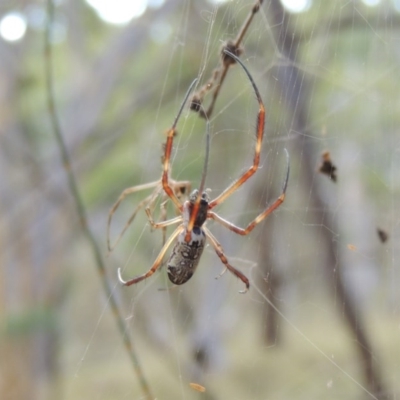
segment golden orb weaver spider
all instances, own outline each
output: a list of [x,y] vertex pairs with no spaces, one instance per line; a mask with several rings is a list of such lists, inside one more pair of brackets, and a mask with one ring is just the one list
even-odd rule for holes
[[[185,104],[197,80],[191,84],[172,126],[167,133],[167,139],[164,150],[163,163],[163,169],[161,181],[126,189],[121,195],[110,211],[109,218],[109,224],[113,213],[126,195],[147,188],[155,187],[154,192],[139,204],[124,229],[123,233],[136,214],[136,212],[146,204],[146,213],[152,228],[165,230],[168,226],[180,223],[179,225],[164,244],[152,266],[146,273],[126,281],[122,278],[120,269],[118,269],[118,278],[123,285],[128,286],[135,284],[152,276],[163,263],[163,259],[168,249],[176,239],[175,244],[167,262],[167,270],[170,281],[177,285],[183,284],[191,278],[197,268],[207,238],[225,267],[223,273],[227,269],[245,284],[245,289],[239,292],[244,293],[249,289],[250,285],[248,278],[229,263],[221,245],[205,225],[208,219],[214,220],[230,230],[240,235],[247,235],[261,222],[283,203],[287,187],[290,169],[289,156],[286,150],[287,160],[287,170],[281,195],[244,228],[239,227],[221,217],[212,210],[228,198],[256,172],[259,166],[265,121],[265,108],[259,91],[250,73],[240,59],[235,55],[224,49],[225,55],[231,58],[241,66],[251,83],[259,104],[257,119],[255,152],[252,166],[239,178],[230,185],[214,199],[210,200],[208,193],[204,188],[207,169],[209,150],[209,124],[207,120],[207,141],[206,154],[202,177],[199,190],[195,190],[190,194],[189,199],[182,203],[180,199],[182,192],[182,188],[189,188],[191,184],[185,181],[179,182],[170,179],[170,162],[174,137],[176,133],[176,126],[183,110]],[[152,218],[151,207],[158,195],[162,194],[162,190],[174,204],[180,215],[174,218],[156,223]]]

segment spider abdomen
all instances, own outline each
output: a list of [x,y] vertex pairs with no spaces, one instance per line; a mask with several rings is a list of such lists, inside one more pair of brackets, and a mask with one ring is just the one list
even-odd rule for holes
[[180,285],[186,283],[193,275],[197,267],[205,245],[206,237],[204,231],[198,227],[194,227],[191,236],[189,243],[185,241],[186,230],[180,234],[167,263],[167,270],[170,281],[176,285]]

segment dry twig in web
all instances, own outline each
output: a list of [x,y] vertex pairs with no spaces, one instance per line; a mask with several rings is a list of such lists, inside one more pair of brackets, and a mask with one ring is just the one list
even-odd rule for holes
[[[255,4],[252,7],[245,21],[241,27],[237,36],[234,40],[228,40],[223,46],[221,50],[221,58],[219,66],[213,71],[210,79],[193,95],[190,106],[191,110],[198,112],[201,117],[205,119],[209,118],[211,116],[218,96],[222,85],[228,72],[230,66],[236,63],[236,61],[225,53],[226,50],[238,57],[242,54],[243,49],[240,45],[245,35],[253,20],[254,16],[259,10],[264,0],[256,0]],[[213,89],[214,89],[211,102],[206,111],[202,106],[205,95]]]

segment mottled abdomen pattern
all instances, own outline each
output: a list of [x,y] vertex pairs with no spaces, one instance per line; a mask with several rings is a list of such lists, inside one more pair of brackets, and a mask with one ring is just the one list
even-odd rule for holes
[[168,276],[171,282],[177,285],[185,284],[193,275],[198,264],[204,248],[206,238],[204,232],[201,228],[195,227],[194,228],[191,234],[191,239],[188,243],[184,240],[185,230],[178,238],[178,240],[173,249],[167,264],[167,268]]

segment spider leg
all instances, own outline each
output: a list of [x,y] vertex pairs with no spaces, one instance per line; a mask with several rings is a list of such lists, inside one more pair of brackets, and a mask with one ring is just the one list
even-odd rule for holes
[[[110,210],[108,218],[107,229],[107,239],[108,253],[112,252],[135,218],[138,212],[146,205],[145,211],[148,216],[153,211],[155,202],[157,198],[162,192],[162,185],[160,180],[153,182],[128,188],[123,191]],[[153,192],[138,204],[131,215],[121,232],[112,244],[111,242],[110,231],[112,217],[126,196],[140,191],[149,189],[154,187],[155,188]],[[170,179],[171,187],[178,199],[190,191],[191,185],[190,181],[177,181]],[[161,221],[166,220],[166,213],[165,200],[161,207]],[[165,238],[166,232],[163,228],[163,245],[165,242]],[[149,218],[151,224],[152,218]]]
[[167,227],[176,223],[184,221],[182,216],[178,216],[174,218],[167,220],[163,220],[160,222],[155,222],[152,217],[151,212],[150,210],[146,208],[146,213],[152,228],[157,229],[163,229]]
[[211,232],[205,227],[203,227],[205,233],[207,237],[210,241],[222,263],[224,264],[227,269],[243,282],[246,286],[247,287],[243,290],[238,292],[241,293],[246,293],[248,290],[250,286],[248,278],[242,273],[238,270],[229,264],[229,263],[220,244]]
[[[178,199],[181,199],[181,197],[190,192],[191,187],[191,183],[188,181],[175,181],[170,179],[171,186],[173,189]],[[167,221],[167,203],[169,199],[165,193],[163,193],[163,200],[160,206],[160,221]],[[153,205],[150,201],[148,205],[145,209],[149,221],[153,228],[158,229],[159,227],[154,226],[154,221],[151,214],[153,210],[152,205]],[[162,228],[162,245],[164,245],[166,240],[166,226]]]
[[265,219],[284,202],[285,198],[286,192],[290,171],[289,155],[286,149],[285,150],[287,158],[287,170],[285,179],[283,184],[282,193],[275,201],[275,202],[258,215],[254,220],[250,222],[246,228],[241,228],[235,225],[221,217],[213,211],[208,211],[207,217],[214,220],[218,222],[230,230],[240,235],[246,235],[250,233],[254,228],[258,224]]
[[[120,240],[135,218],[138,212],[142,209],[145,204],[151,202],[152,200],[152,195],[150,195],[147,197],[138,204],[135,209],[126,223],[124,227],[113,243],[111,245],[109,234],[108,235],[108,247],[109,253],[111,253],[119,242]],[[109,228],[108,226],[108,230],[109,232]],[[149,207],[149,205],[146,206]]]
[[210,123],[207,118],[206,125],[206,148],[202,176],[199,188],[197,197],[193,205],[187,227],[186,231],[185,240],[188,244],[191,239],[191,233],[192,231],[200,209],[200,204],[203,193],[205,189],[205,182],[207,174],[209,157],[210,147]]
[[240,178],[235,181],[217,197],[209,203],[209,208],[210,210],[227,199],[231,195],[244,183],[256,172],[259,166],[261,148],[264,133],[265,119],[265,107],[258,89],[250,73],[238,57],[226,50],[223,52],[233,58],[243,69],[247,75],[251,83],[257,98],[259,105],[259,109],[257,117],[256,134],[256,143],[253,164]]
[[215,278],[218,279],[224,275],[228,269],[225,267],[224,267],[223,271]]
[[144,274],[131,279],[127,281],[123,280],[121,274],[121,270],[122,269],[118,268],[118,278],[121,284],[128,286],[139,282],[153,275],[161,265],[163,259],[168,249],[177,236],[182,232],[184,228],[181,224],[172,234],[163,247],[158,255],[151,268]]
[[[160,215],[161,221],[166,221],[167,219],[167,207],[166,207],[168,198],[161,202],[160,209]],[[145,210],[150,223],[153,227],[152,221],[153,223],[154,221],[151,214],[151,208],[147,209],[147,207]],[[162,228],[162,245],[164,245],[166,241],[166,227]],[[164,194],[163,198],[165,198],[167,194]]]
[[[107,244],[109,252],[112,252],[115,247],[123,235],[134,219],[137,213],[147,202],[151,201],[152,197],[156,194],[160,194],[161,188],[160,181],[156,181],[147,184],[139,185],[125,189],[111,208],[109,212],[108,218],[107,229]],[[128,221],[119,235],[115,241],[111,245],[110,234],[110,228],[113,216],[116,211],[126,196],[140,191],[149,189],[154,187],[156,188],[152,195],[148,196],[148,197],[138,204]],[[159,185],[159,188],[156,186]]]
[[163,159],[163,164],[162,185],[165,192],[168,195],[179,210],[182,211],[182,204],[180,200],[179,200],[171,186],[169,181],[170,161],[172,150],[173,140],[176,135],[176,126],[182,113],[185,104],[187,100],[197,81],[196,78],[191,84],[187,92],[172,126],[167,133],[167,140],[165,144],[165,151]]

